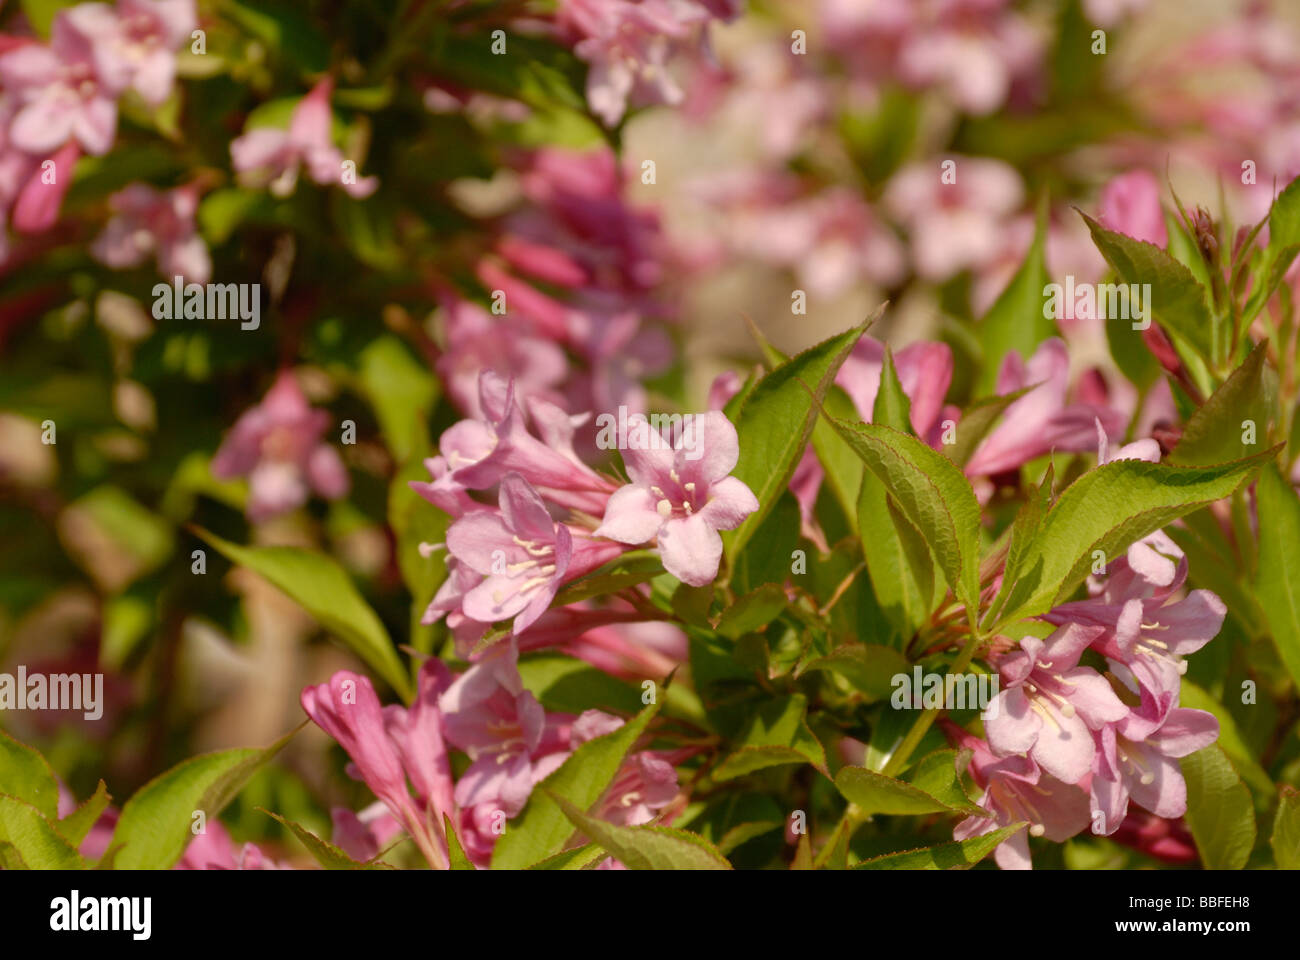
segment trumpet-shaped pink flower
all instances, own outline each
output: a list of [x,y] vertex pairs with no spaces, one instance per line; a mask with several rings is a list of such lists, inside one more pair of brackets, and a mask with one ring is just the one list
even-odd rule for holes
[[954,828],[954,839],[960,841],[987,834],[1014,823],[1027,822],[1028,826],[1001,843],[994,852],[995,859],[1001,869],[1031,869],[1028,836],[1044,836],[1056,842],[1063,842],[1086,828],[1090,819],[1087,792],[1061,781],[1040,769],[1031,758],[1024,756],[997,757],[986,743],[945,720],[941,723],[960,748],[972,750],[970,771],[974,780],[984,791],[978,803],[989,815],[967,817]]
[[1135,170],[1113,178],[1102,189],[1100,199],[1100,221],[1107,228],[1162,247],[1167,243],[1167,229],[1161,204],[1159,183],[1152,174],[1144,170]]
[[666,570],[685,583],[701,587],[716,578],[723,547],[718,531],[733,529],[760,506],[747,484],[730,475],[740,455],[735,428],[722,412],[712,411],[693,418],[696,435],[691,443],[684,429],[670,450],[668,442],[652,432],[645,418],[638,419],[633,430],[640,438],[624,452],[624,460],[631,482],[611,495],[603,521],[595,534],[628,544],[640,544],[656,538]]
[[570,717],[555,714],[549,718],[536,698],[523,688],[517,665],[517,653],[513,643],[507,643],[499,650],[479,661],[453,682],[439,702],[447,740],[470,756],[471,764],[455,785],[455,801],[460,808],[499,811],[508,819],[517,815],[523,808],[534,786],[559,767],[570,752]]
[[44,155],[74,139],[89,154],[101,155],[109,151],[116,131],[118,90],[98,67],[97,49],[106,40],[96,32],[100,17],[92,4],[83,4],[57,13],[52,28],[50,45],[26,44],[0,57],[0,84],[15,93],[20,105],[8,128],[12,145],[31,154]]
[[261,127],[247,131],[230,145],[233,166],[244,182],[253,186],[268,186],[275,196],[288,196],[294,191],[300,170],[305,166],[312,179],[320,185],[341,185],[348,194],[356,198],[364,198],[373,193],[379,184],[375,176],[356,178],[355,171],[345,169],[343,156],[332,140],[330,99],[333,81],[326,79],[321,81],[301,100],[292,113],[288,129]]
[[965,467],[968,476],[993,475],[1016,468],[1033,459],[1055,450],[1068,451],[1091,450],[1097,442],[1097,422],[1102,421],[1104,430],[1114,432],[1120,428],[1116,414],[1109,409],[1081,403],[1067,404],[1069,359],[1064,341],[1054,338],[1044,342],[1026,364],[1017,352],[1010,352],[1004,360],[997,381],[997,393],[1002,396],[1030,386],[1028,392],[1008,406],[999,425],[981,443]]
[[1028,754],[1043,770],[1065,783],[1078,784],[1092,769],[1095,752],[1093,732],[1128,717],[1129,711],[1104,678],[1090,667],[1078,666],[1080,655],[1101,632],[1099,628],[1069,624],[1057,630],[1045,641],[1032,636],[1022,639],[1020,647],[996,660],[1003,687],[984,714],[985,732],[993,752],[1000,756]]
[[181,276],[190,282],[206,284],[211,274],[211,260],[207,247],[196,230],[195,215],[198,204],[198,192],[192,185],[169,191],[161,191],[137,182],[110,197],[110,207],[116,212],[92,246],[92,252],[97,259],[115,269],[137,267],[152,254],[156,259],[158,270],[165,277]]
[[284,370],[261,403],[242,414],[211,462],[212,475],[224,479],[248,475],[250,488],[248,512],[250,518],[259,522],[303,505],[312,489],[329,500],[344,497],[350,487],[347,472],[336,450],[321,440],[328,423],[327,412],[309,407],[292,373]]
[[453,558],[483,579],[461,596],[461,610],[468,618],[487,623],[513,618],[515,633],[522,632],[544,613],[563,583],[586,574],[624,552],[620,544],[599,541],[553,520],[537,492],[519,475],[511,472],[500,482],[499,511],[473,511],[455,522],[447,532],[447,547]]

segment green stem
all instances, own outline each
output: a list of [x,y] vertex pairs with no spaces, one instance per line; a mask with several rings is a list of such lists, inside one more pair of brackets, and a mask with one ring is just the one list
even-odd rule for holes
[[[886,764],[882,772],[887,776],[896,776],[938,716],[940,709],[926,709],[916,720],[896,751]],[[978,632],[973,632],[952,665],[951,672],[960,673],[970,664],[980,640]]]

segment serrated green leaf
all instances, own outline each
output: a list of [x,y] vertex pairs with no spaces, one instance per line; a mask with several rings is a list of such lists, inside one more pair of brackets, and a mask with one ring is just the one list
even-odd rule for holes
[[301,825],[293,821],[272,812],[263,810],[270,816],[293,833],[317,862],[326,870],[358,870],[391,869],[388,865],[377,861],[364,863],[354,860],[338,847],[314,834]]
[[837,771],[835,783],[841,794],[866,814],[913,815],[947,812],[951,809],[944,803],[912,784],[858,766],[846,766]]
[[764,628],[786,608],[787,600],[784,588],[778,584],[769,583],[760,586],[739,598],[722,612],[717,621],[715,629],[720,635],[733,639]]
[[1005,603],[1000,595],[995,604],[1000,610],[999,624],[1040,614],[1069,596],[1090,570],[1094,551],[1100,550],[1106,558],[1116,557],[1134,542],[1202,506],[1229,495],[1250,481],[1259,468],[1275,454],[1275,450],[1226,464],[1204,467],[1181,467],[1135,460],[1116,461],[1094,468],[1071,484],[1050,508],[1017,561],[1015,578],[1004,581]]
[[977,380],[977,393],[981,395],[992,393],[995,388],[1002,358],[1014,350],[1027,360],[1040,343],[1058,333],[1055,320],[1045,316],[1043,291],[1049,282],[1045,256],[1046,204],[1040,202],[1033,241],[1019,269],[976,327],[983,347],[985,360]]
[[[1253,350],[1247,359],[1191,417],[1169,459],[1169,463],[1193,466],[1225,463],[1251,454],[1267,443],[1269,422],[1275,407],[1274,391],[1275,378],[1265,364],[1267,342],[1263,342]],[[1254,422],[1251,446],[1243,443],[1246,421]]]
[[1274,855],[1276,865],[1279,869],[1292,870],[1300,869],[1300,792],[1289,785],[1282,785],[1279,790],[1279,802],[1270,842]]
[[294,547],[246,547],[231,543],[205,530],[198,529],[197,534],[232,561],[260,575],[306,609],[329,632],[355,653],[408,701],[412,694],[411,682],[379,617],[366,602],[338,563],[324,554]]
[[852,869],[869,870],[915,870],[968,869],[983,859],[1004,841],[1028,825],[1024,823],[1010,825],[989,833],[962,841],[942,844],[936,846],[886,855],[869,859],[855,865]]
[[60,835],[51,822],[34,805],[7,794],[0,794],[0,842],[11,844],[28,869],[56,869],[60,870],[85,869],[85,863],[72,845]]
[[1300,687],[1300,502],[1293,487],[1283,479],[1275,464],[1271,464],[1261,472],[1256,490],[1259,525],[1259,560],[1256,578],[1256,591],[1275,646],[1295,683]]
[[761,379],[742,405],[736,426],[739,438],[739,459],[733,475],[747,484],[761,506],[736,529],[722,534],[729,564],[733,565],[786,488],[810,437],[818,415],[818,405],[823,401],[838,370],[872,321],[868,320],[797,355]]
[[909,783],[945,805],[948,809],[976,816],[986,816],[987,812],[972,801],[961,784],[959,769],[963,770],[971,757],[968,750],[963,754],[953,750],[939,750],[927,755],[917,762],[909,777]]
[[147,783],[126,802],[109,845],[121,845],[115,864],[116,869],[168,869],[179,860],[191,840],[195,812],[202,811],[207,821],[213,821],[260,767],[288,742],[287,736],[265,749],[248,748],[227,750],[195,756],[177,765]]
[[1214,743],[1180,760],[1187,787],[1187,809],[1185,820],[1194,838],[1203,864],[1207,869],[1242,869],[1249,858],[1256,839],[1256,826],[1253,802],[1250,793],[1223,750]]
[[93,795],[68,815],[58,820],[56,825],[59,832],[73,847],[79,847],[93,826],[111,801],[111,797],[108,793],[104,781],[100,780]]
[[38,751],[8,736],[4,731],[0,729],[0,788],[7,794],[32,805],[44,816],[51,819],[56,817],[59,797],[58,782],[49,764]]
[[[842,421],[833,421],[838,432],[862,459],[868,470],[879,479],[907,519],[923,538],[954,594],[973,611],[978,609],[979,524],[980,510],[969,482],[949,459],[915,438],[879,424],[852,424]],[[867,519],[859,512],[860,526]]]
[[805,718],[807,702],[803,695],[796,694],[764,702],[752,716],[744,732],[736,741],[736,748],[713,769],[713,778],[718,781],[732,779],[767,767],[793,763],[809,763],[828,776],[824,748],[808,726]]

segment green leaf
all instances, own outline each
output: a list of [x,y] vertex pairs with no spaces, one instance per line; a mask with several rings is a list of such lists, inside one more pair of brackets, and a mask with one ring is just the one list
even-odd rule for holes
[[1278,653],[1295,683],[1300,687],[1300,502],[1294,489],[1282,477],[1275,464],[1271,464],[1261,472],[1256,490],[1259,525],[1259,560],[1256,578],[1256,589],[1262,611]]
[[56,818],[59,797],[58,782],[49,764],[39,752],[8,736],[4,731],[0,729],[0,783],[4,792],[34,806],[43,816],[52,819]]
[[93,795],[68,815],[58,820],[56,825],[59,832],[73,847],[78,847],[111,801],[111,797],[108,793],[104,781],[100,780]]
[[720,635],[733,639],[764,628],[786,608],[787,600],[784,589],[780,584],[768,583],[761,586],[739,598],[722,612],[717,621],[715,629]]
[[841,794],[867,814],[917,815],[950,811],[948,805],[931,796],[923,790],[913,785],[861,767],[845,766],[836,773],[835,783]]
[[629,587],[640,585],[663,573],[662,561],[657,554],[643,549],[629,552],[594,571],[590,574],[568,584],[558,592],[551,608],[565,606],[595,597],[618,592]]
[[[797,355],[761,379],[743,404],[736,424],[739,440],[739,459],[733,475],[747,484],[761,505],[737,529],[723,534],[728,561],[732,565],[787,487],[816,422],[818,406],[824,399],[840,367],[872,321],[868,320]],[[815,385],[811,398],[806,384]]]
[[528,867],[529,870],[578,870],[589,869],[607,857],[607,852],[596,843],[588,843],[579,847],[556,854]]
[[1292,870],[1300,869],[1300,791],[1289,785],[1281,785],[1279,789],[1279,802],[1271,837],[1271,844],[1276,864],[1279,869]]
[[255,7],[234,0],[221,0],[220,8],[225,15],[268,45],[275,54],[283,53],[299,68],[310,75],[320,73],[328,68],[330,57],[328,40],[305,13],[291,5],[267,0],[259,0]]
[[544,790],[534,790],[522,814],[513,822],[498,841],[493,854],[492,865],[493,869],[521,869],[558,853],[572,833],[572,826],[554,799],[560,797],[586,809],[596,803],[612,781],[627,754],[660,708],[656,702],[618,729],[580,745],[561,767],[543,781]]
[[891,348],[886,344],[883,359],[880,382],[873,406],[872,422],[906,433],[913,433],[910,418],[910,410],[911,402],[904,390],[898,376]]
[[1036,387],[1031,386],[1002,395],[987,397],[970,404],[962,414],[955,428],[955,442],[943,445],[941,452],[959,466],[964,466],[1008,406]]
[[816,671],[829,671],[844,677],[852,686],[873,700],[887,699],[893,693],[892,677],[910,669],[910,663],[897,649],[881,645],[852,643],[840,646],[826,655],[812,659],[803,666],[800,673]]
[[450,870],[473,870],[477,869],[469,859],[462,846],[449,816],[443,814],[444,830],[448,845]]
[[959,752],[945,749],[928,754],[915,765],[909,780],[911,785],[923,791],[952,810],[976,816],[987,816],[987,811],[975,804],[967,794],[960,780],[959,771],[964,770],[970,759],[969,751]]
[[1045,316],[1044,290],[1050,281],[1045,259],[1046,203],[1040,201],[1033,241],[1019,269],[978,325],[977,330],[986,357],[975,386],[977,393],[983,395],[994,392],[1002,358],[1014,350],[1027,360],[1040,343],[1057,334],[1055,319]]
[[658,826],[619,826],[588,816],[563,797],[553,796],[554,801],[573,825],[631,870],[697,870],[701,869],[728,870],[731,866],[724,856],[704,838],[684,831]]
[[438,383],[429,373],[425,365],[417,361],[403,342],[394,336],[385,335],[372,342],[361,352],[359,378],[364,392],[374,409],[387,445],[399,465],[428,448],[427,423],[429,413],[438,394]]
[[1256,823],[1251,795],[1222,749],[1212,744],[1180,760],[1187,787],[1187,810],[1185,820],[1194,838],[1203,864],[1207,869],[1242,869],[1248,860],[1256,839]]
[[[825,475],[825,481],[840,506],[851,529],[856,528],[859,494],[865,469],[861,461],[825,417],[819,417],[814,427],[811,442]],[[856,408],[846,392],[837,386],[832,386],[825,397],[823,407],[831,419],[858,420]]]
[[85,869],[85,863],[72,845],[62,837],[46,817],[34,805],[7,794],[0,794],[0,843],[10,844],[28,869],[56,869],[60,870]]
[[1243,738],[1231,713],[1207,692],[1185,677],[1180,684],[1179,705],[1184,708],[1203,710],[1215,716],[1219,723],[1219,735],[1216,743],[1224,752],[1247,784],[1265,798],[1273,792],[1273,781],[1255,758],[1254,752]]
[[1214,321],[1207,302],[1206,291],[1187,268],[1157,246],[1108,230],[1086,215],[1081,213],[1099,250],[1123,282],[1133,284],[1151,284],[1150,310],[1152,319],[1166,329],[1173,338],[1194,350],[1203,360],[1212,361],[1214,352]]
[[333,634],[372,668],[407,701],[412,697],[411,684],[386,630],[376,613],[366,602],[338,563],[324,554],[294,547],[244,547],[229,542],[203,529],[197,529],[196,533],[233,562],[246,567],[263,577],[306,609],[329,632]]
[[195,813],[202,810],[207,821],[213,821],[257,771],[287,743],[291,733],[265,749],[243,748],[204,754],[186,760],[147,783],[125,803],[109,846],[121,844],[115,863],[116,869],[168,869],[180,859],[191,839]]
[[737,748],[713,769],[713,779],[723,781],[745,775],[759,769],[792,763],[809,763],[828,776],[824,747],[808,726],[805,717],[807,702],[802,695],[797,694],[764,702],[752,717],[745,731],[737,740]]
[[262,810],[293,833],[317,862],[326,870],[359,870],[392,869],[388,865],[377,861],[363,863],[354,860],[342,850],[331,843],[322,839],[301,825],[270,811]]
[[945,843],[936,846],[886,855],[869,859],[855,865],[853,869],[870,870],[916,870],[969,869],[989,854],[1005,840],[1026,827],[1026,823],[1016,823],[989,833],[958,842]]
[[544,652],[536,655],[525,654],[519,661],[519,670],[524,687],[548,710],[577,713],[591,708],[619,714],[636,713],[642,706],[640,690],[580,659],[552,652]]
[[[1267,442],[1269,423],[1275,404],[1274,394],[1275,378],[1264,364],[1268,343],[1263,342],[1254,349],[1246,360],[1191,417],[1169,459],[1169,463],[1193,466],[1223,463],[1246,456],[1258,449],[1258,444]],[[1243,443],[1244,423],[1248,419],[1255,424],[1252,446]]]
[[859,536],[863,546],[868,576],[880,608],[898,635],[905,641],[911,638],[932,611],[936,600],[934,565],[929,548],[923,536],[909,520],[896,500],[889,495],[883,481],[871,471],[864,471],[856,513],[859,524]]
[[[980,509],[969,483],[961,472],[950,460],[915,438],[878,424],[851,424],[844,421],[832,421],[839,433],[861,458],[870,472],[877,477],[897,503],[902,513],[927,543],[955,596],[973,612],[978,609],[979,585],[978,581]],[[859,510],[859,524],[867,520]]]
[[49,38],[54,18],[61,10],[77,5],[77,0],[21,0],[21,8],[32,28],[43,38]]
[[1134,542],[1202,506],[1229,495],[1247,483],[1266,461],[1276,454],[1276,449],[1226,464],[1204,467],[1182,467],[1132,460],[1115,461],[1093,469],[1072,483],[1051,507],[1018,558],[1014,576],[1007,578],[995,606],[1002,610],[997,625],[1041,613],[1068,597],[1091,569],[1094,551],[1101,551],[1108,562]]

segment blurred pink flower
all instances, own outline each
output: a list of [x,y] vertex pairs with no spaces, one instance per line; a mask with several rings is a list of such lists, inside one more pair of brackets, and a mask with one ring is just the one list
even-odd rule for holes
[[183,855],[174,869],[187,870],[262,870],[293,869],[289,864],[278,862],[266,856],[258,846],[250,842],[237,850],[229,833],[219,821],[213,820],[206,823],[203,833],[198,834],[189,842]]
[[74,8],[82,19],[81,24],[95,39],[94,58],[100,72],[115,90],[133,89],[150,105],[157,106],[163,103],[171,93],[176,67],[176,51],[198,25],[194,0],[118,0],[114,9],[100,3],[86,3]]
[[1111,179],[1102,189],[1100,197],[1100,222],[1109,229],[1164,248],[1167,242],[1167,229],[1161,204],[1159,182],[1146,170],[1134,170]]
[[328,78],[319,82],[294,108],[288,129],[258,127],[247,131],[230,145],[233,167],[247,185],[259,187],[268,185],[273,195],[282,197],[293,194],[300,170],[304,165],[313,180],[320,185],[341,185],[348,194],[358,199],[367,197],[375,191],[379,183],[375,176],[356,178],[354,169],[348,177],[343,155],[333,143],[330,101],[333,84]]
[[262,402],[242,413],[211,462],[211,472],[219,479],[248,476],[250,491],[247,515],[257,523],[303,505],[312,490],[326,499],[339,499],[347,494],[350,484],[347,472],[335,448],[321,441],[330,419],[325,411],[311,409],[290,370],[282,371]]
[[198,204],[198,190],[190,185],[167,191],[160,191],[140,182],[129,186],[110,197],[109,204],[115,213],[90,249],[95,257],[115,270],[139,266],[152,254],[156,259],[158,271],[168,279],[178,275],[190,282],[205,284],[211,277],[211,260],[207,247],[196,230],[195,215]]
[[91,3],[59,11],[53,22],[50,45],[25,44],[0,57],[0,83],[17,97],[20,107],[10,123],[9,135],[12,145],[31,154],[47,154],[73,139],[91,155],[101,155],[109,151],[116,131],[118,90],[99,68],[97,53],[106,38],[98,34],[99,16]]

